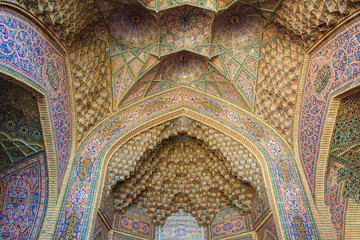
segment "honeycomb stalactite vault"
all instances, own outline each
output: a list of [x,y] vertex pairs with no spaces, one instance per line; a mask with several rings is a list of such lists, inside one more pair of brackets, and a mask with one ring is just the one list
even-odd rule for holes
[[[161,225],[165,222],[167,217],[181,209],[195,216],[201,225],[209,225],[220,210],[236,207],[241,214],[247,214],[251,212],[251,201],[254,195],[260,193],[264,198],[264,187],[259,165],[255,157],[245,147],[221,133],[195,121],[183,117],[150,129],[132,139],[115,152],[111,158],[108,169],[107,191],[113,191],[115,198],[115,209],[121,212],[125,211],[128,206],[137,205],[146,210],[154,224]],[[222,155],[223,150],[226,155]]]
[[255,190],[250,183],[244,181],[239,178],[231,171],[230,164],[220,153],[214,152],[200,140],[197,140],[184,133],[165,139],[150,153],[146,152],[140,161],[136,163],[135,171],[131,173],[130,178],[118,183],[113,190],[115,197],[115,208],[123,213],[126,207],[136,203],[146,210],[154,224],[161,225],[165,223],[166,218],[182,209],[196,217],[200,225],[209,225],[220,210],[224,210],[231,207],[237,207],[239,211],[244,214],[251,212],[251,200]]

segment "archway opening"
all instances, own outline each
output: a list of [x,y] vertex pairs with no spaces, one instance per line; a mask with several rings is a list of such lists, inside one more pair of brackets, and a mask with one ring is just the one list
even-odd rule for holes
[[14,239],[24,235],[32,235],[36,239],[39,235],[46,209],[48,197],[48,173],[44,139],[37,97],[41,97],[35,92],[5,79],[2,75],[0,78],[0,194],[1,198],[0,205],[0,239]]
[[339,97],[340,103],[337,113],[333,132],[330,145],[329,154],[325,175],[325,201],[330,210],[331,219],[338,238],[340,239],[345,238],[346,222],[349,199],[359,207],[360,201],[360,117],[360,93],[359,89],[352,89],[351,91],[344,94]]
[[251,231],[260,224],[269,211],[269,207],[260,164],[254,155],[243,145],[217,130],[185,117],[181,117],[156,126],[135,136],[116,150],[110,157],[100,210],[107,219],[112,218],[110,208],[116,211],[110,224],[115,231],[123,231],[153,237],[159,236],[169,217],[182,213],[195,219],[199,227],[203,227],[206,239],[212,236],[219,238]]

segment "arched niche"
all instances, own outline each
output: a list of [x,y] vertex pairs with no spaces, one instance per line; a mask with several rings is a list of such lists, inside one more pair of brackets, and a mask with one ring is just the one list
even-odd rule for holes
[[[118,210],[115,217],[113,226],[117,229],[134,232],[150,237],[150,223],[157,226],[162,225],[171,214],[181,211],[194,216],[199,225],[214,229],[213,233],[214,237],[228,235],[251,230],[249,222],[255,227],[269,211],[263,175],[259,162],[250,150],[242,144],[225,134],[202,123],[184,116],[180,116],[155,126],[136,135],[116,149],[109,159],[100,208],[109,222],[110,209],[114,207]],[[136,215],[139,223],[133,227],[129,224]],[[138,210],[127,211],[134,206],[147,211],[140,214]],[[115,202],[112,206],[107,204],[115,194]],[[225,226],[226,222],[224,219],[232,220],[233,227],[228,227],[230,223]],[[145,196],[149,192],[157,200],[152,200]],[[134,184],[140,182],[144,184]],[[222,214],[217,214],[222,210]]]
[[[259,159],[265,178],[265,185],[269,192],[270,204],[276,218],[276,224],[280,236],[289,239],[293,236],[306,235],[312,238],[318,238],[318,236],[300,178],[289,147],[281,137],[267,125],[263,123],[254,115],[220,99],[209,96],[195,90],[184,87],[178,87],[127,107],[128,108],[114,114],[99,124],[80,144],[66,193],[59,221],[60,225],[54,236],[60,238],[70,234],[82,239],[91,234],[92,220],[95,210],[100,204],[100,197],[106,175],[105,170],[111,155],[115,150],[134,135],[151,127],[179,116],[186,116],[201,122],[226,134],[247,146]],[[86,159],[90,159],[90,164],[83,168],[82,167]],[[75,226],[79,231],[75,233]],[[80,174],[85,177],[80,178]]]
[[51,239],[56,222],[58,213],[56,206],[59,197],[61,186],[64,181],[66,168],[75,145],[73,139],[74,116],[72,102],[72,93],[70,89],[71,81],[68,74],[66,52],[65,48],[53,34],[32,14],[26,11],[14,4],[7,2],[0,2],[0,8],[1,24],[2,32],[0,50],[0,77],[6,80],[11,81],[23,87],[36,92],[40,115],[46,153],[47,168],[49,181],[46,215],[41,221],[42,225],[39,228],[52,230],[40,231],[39,239]]
[[[295,159],[299,168],[303,173],[301,177],[309,199],[313,199],[315,205],[319,216],[319,230],[324,234],[323,238],[332,239],[337,235],[331,221],[332,217],[329,208],[326,204],[326,182],[330,145],[338,108],[344,93],[348,92],[360,85],[359,76],[357,69],[359,65],[356,53],[360,43],[357,41],[359,22],[359,12],[346,19],[333,30],[327,34],[307,52],[300,83],[296,108],[296,112],[294,130],[294,141]],[[351,230],[359,228],[358,221],[359,208],[350,200],[347,209],[347,214],[345,230],[345,239],[359,239],[358,232]]]

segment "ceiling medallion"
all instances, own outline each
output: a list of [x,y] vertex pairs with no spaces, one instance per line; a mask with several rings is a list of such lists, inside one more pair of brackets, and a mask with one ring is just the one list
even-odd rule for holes
[[230,19],[230,23],[231,21],[232,25],[234,25],[234,26],[239,24],[241,21],[241,20],[239,16],[232,16]]
[[189,57],[185,55],[181,55],[180,54],[179,59],[183,66],[187,66],[189,62]]
[[136,24],[138,24],[142,21],[141,20],[140,16],[136,15],[132,15],[134,16],[131,16],[131,21]]

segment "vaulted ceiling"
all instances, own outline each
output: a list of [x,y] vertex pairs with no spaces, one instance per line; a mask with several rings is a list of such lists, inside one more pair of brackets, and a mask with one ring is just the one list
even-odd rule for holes
[[152,128],[136,136],[124,144],[112,154],[109,163],[105,188],[106,194],[113,193],[115,197],[114,209],[123,214],[129,207],[137,206],[145,210],[151,219],[152,224],[163,225],[168,217],[181,210],[190,214],[196,218],[200,225],[208,225],[212,223],[216,214],[222,210],[233,208],[241,215],[251,214],[252,208],[256,199],[260,198],[267,202],[263,177],[258,160],[246,147],[222,133],[205,125],[185,117],[180,117]]
[[335,0],[330,1],[300,0],[264,0],[246,1],[210,0],[187,1],[163,0],[89,0],[85,1],[75,0],[15,0],[18,4],[32,12],[50,28],[68,47],[74,84],[78,129],[78,141],[93,126],[110,113],[137,100],[178,85],[187,85],[227,100],[256,114],[275,128],[291,143],[298,83],[305,52],[311,45],[346,16],[359,9],[359,1]]
[[124,212],[128,206],[138,204],[148,213],[153,224],[164,224],[167,218],[181,209],[195,216],[200,225],[209,225],[219,211],[234,207],[237,208],[240,214],[246,214],[251,212],[251,201],[256,191],[250,184],[237,177],[232,171],[230,167],[230,163],[223,157],[221,153],[213,153],[209,147],[202,141],[189,136],[184,133],[165,140],[158,145],[154,151],[142,157],[140,161],[136,163],[136,170],[124,181],[118,183],[113,190],[115,194],[115,209]]

